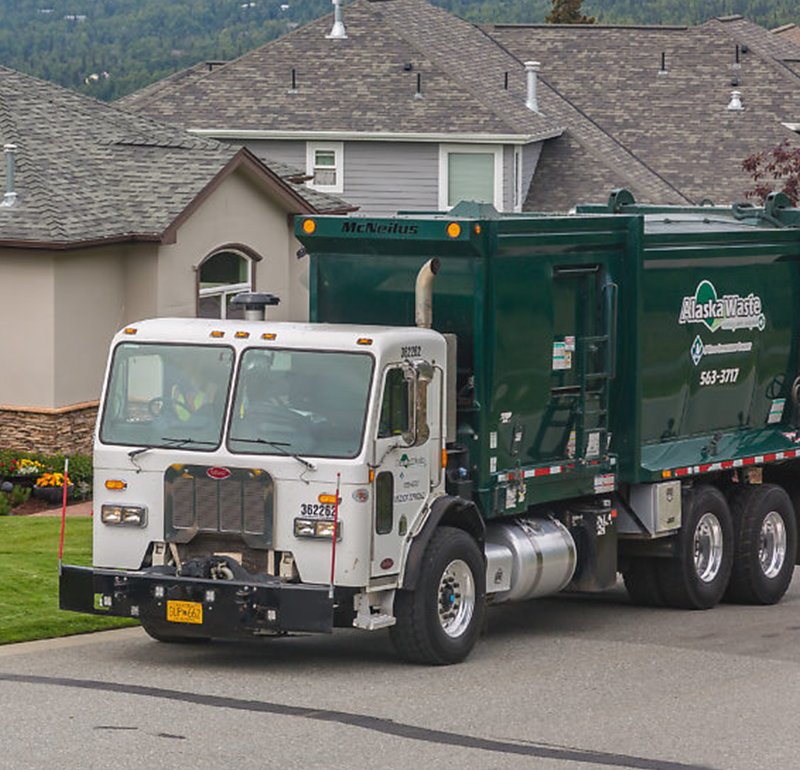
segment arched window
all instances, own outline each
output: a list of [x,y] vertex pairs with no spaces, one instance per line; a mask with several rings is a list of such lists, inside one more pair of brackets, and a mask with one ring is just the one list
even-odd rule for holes
[[253,259],[236,250],[224,249],[213,254],[204,260],[199,267],[198,318],[243,318],[243,309],[229,304],[236,294],[253,290]]

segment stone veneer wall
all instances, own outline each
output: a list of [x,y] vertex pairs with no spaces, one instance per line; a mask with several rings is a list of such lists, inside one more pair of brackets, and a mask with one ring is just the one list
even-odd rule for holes
[[99,402],[91,402],[57,409],[41,409],[25,407],[0,406],[0,448],[5,449],[53,454],[57,453],[70,455],[77,453],[92,454],[93,437]]

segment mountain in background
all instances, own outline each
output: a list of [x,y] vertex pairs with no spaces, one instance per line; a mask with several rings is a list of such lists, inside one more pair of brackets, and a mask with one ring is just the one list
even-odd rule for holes
[[[330,0],[0,0],[0,64],[109,101],[200,61],[232,59],[308,21],[332,11]],[[584,0],[583,12],[597,17],[599,23],[678,24],[698,24],[713,16],[739,13],[768,28],[792,22],[800,24],[800,8],[796,0]],[[542,22],[551,8],[550,0],[433,0],[437,4],[473,22]]]

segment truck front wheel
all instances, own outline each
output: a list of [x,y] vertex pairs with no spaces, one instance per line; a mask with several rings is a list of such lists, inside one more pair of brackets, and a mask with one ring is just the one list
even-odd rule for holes
[[744,487],[736,490],[731,502],[735,531],[735,551],[731,581],[725,597],[729,601],[752,604],[773,604],[780,600],[787,590],[793,574],[797,544],[797,528],[795,514],[790,498],[782,488],[773,484],[763,484]]
[[725,498],[719,490],[709,485],[696,487],[692,492],[689,505],[685,506],[681,530],[677,535],[675,556],[665,559],[659,559],[658,566],[661,594],[666,606],[688,609],[707,609],[716,605],[722,598],[727,587],[732,568],[734,535],[731,515]]
[[397,591],[394,607],[396,623],[390,630],[391,639],[399,657],[412,662],[440,665],[456,663],[465,659],[475,645],[482,627],[485,610],[485,566],[482,554],[475,540],[464,531],[451,527],[440,527],[434,533],[424,552],[416,591]]

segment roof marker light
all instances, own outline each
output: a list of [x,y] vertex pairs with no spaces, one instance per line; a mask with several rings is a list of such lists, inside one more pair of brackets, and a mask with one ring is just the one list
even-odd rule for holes
[[225,336],[225,332],[220,330],[212,330],[210,333],[210,337],[213,338],[222,338]]
[[237,331],[234,335],[236,339],[245,339],[249,338],[250,334],[249,332],[243,331]]
[[447,225],[446,231],[448,236],[452,238],[456,238],[460,236],[462,231],[461,225],[456,222],[452,222]]
[[358,339],[356,344],[359,345],[368,346],[373,344],[373,339],[364,337],[362,337]]
[[274,333],[264,333],[260,336],[262,340],[272,341],[276,339],[278,334]]
[[303,232],[307,234],[313,234],[316,230],[317,226],[315,220],[311,219],[304,219],[302,226]]
[[124,329],[124,334],[129,335],[133,335],[137,334],[137,329],[133,327],[129,327]]
[[479,224],[475,224],[473,229],[475,234],[477,235],[481,233],[481,225]]

